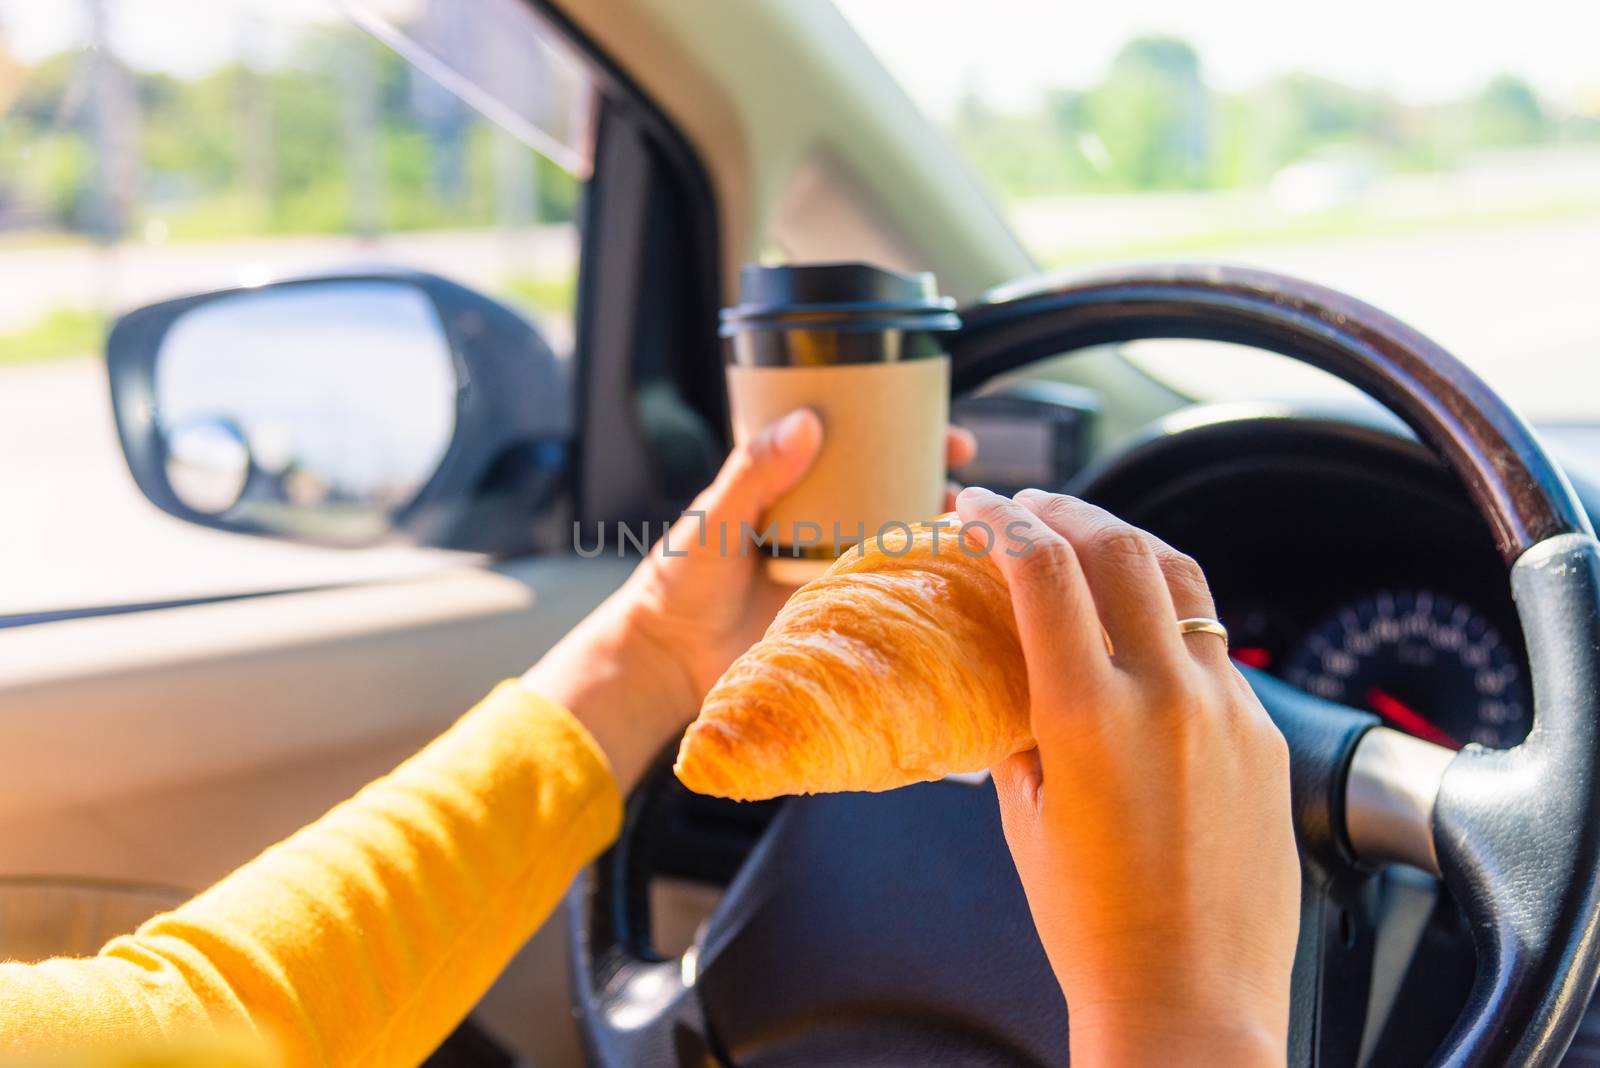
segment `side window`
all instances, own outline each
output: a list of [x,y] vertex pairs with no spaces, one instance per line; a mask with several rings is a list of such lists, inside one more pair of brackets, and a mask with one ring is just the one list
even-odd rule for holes
[[0,321],[0,624],[51,618],[58,613],[377,578],[454,563],[454,554],[396,546],[332,551],[194,527],[162,513],[136,490],[117,439],[100,352],[110,321],[130,308],[208,290],[319,272],[398,266],[432,272],[496,298],[530,318],[561,361],[571,364],[579,248],[578,207],[589,172],[594,87],[582,63],[518,0],[59,0],[0,0]]

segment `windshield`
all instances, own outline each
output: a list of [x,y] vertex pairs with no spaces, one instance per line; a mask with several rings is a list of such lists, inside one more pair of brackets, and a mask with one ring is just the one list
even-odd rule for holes
[[[1547,419],[1600,417],[1600,105],[1600,6],[1589,0],[1526,0],[1516,5],[1441,5],[1433,0],[1322,0],[1315,8],[1256,0],[1148,0],[1117,5],[1045,5],[1026,0],[839,0],[839,7],[918,104],[949,134],[983,178],[1041,268],[1068,269],[1119,261],[1183,258],[1240,262],[1287,272],[1345,290],[1400,316],[1456,353],[1529,414]],[[1186,393],[1204,398],[1316,387],[1284,361],[1240,352],[1199,359],[1191,346],[1145,345],[1132,357]]]

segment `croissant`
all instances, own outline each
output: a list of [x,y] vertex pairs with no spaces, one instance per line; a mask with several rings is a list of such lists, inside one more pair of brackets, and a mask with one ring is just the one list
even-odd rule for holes
[[734,662],[712,689],[683,740],[674,769],[680,781],[696,792],[741,800],[765,799],[787,794],[882,790],[990,767],[1011,754],[1031,747],[1026,671],[1006,585],[990,556],[960,541],[952,523],[904,534],[890,531],[861,550],[853,549],[790,598],[758,643]]

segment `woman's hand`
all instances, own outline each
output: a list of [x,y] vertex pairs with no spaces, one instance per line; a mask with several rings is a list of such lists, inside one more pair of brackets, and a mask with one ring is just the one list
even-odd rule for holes
[[[761,564],[768,550],[752,545],[744,552],[743,530],[760,530],[761,515],[806,474],[821,447],[824,428],[814,412],[799,409],[733,451],[711,486],[700,494],[622,587],[525,674],[523,684],[569,708],[592,733],[608,756],[620,788],[626,793],[656,753],[696,714],[707,691],[735,659],[759,639],[793,589],[769,580]],[[971,460],[976,452],[971,434],[952,427],[947,442],[947,463],[954,468]]]
[[971,488],[958,498],[960,518],[1001,531],[1025,531],[1026,552],[993,554],[1009,585],[1027,665],[1036,748],[994,768],[1003,825],[1039,934],[1069,1005],[1072,1062],[1083,1065],[1282,1065],[1286,1055],[1290,973],[1296,945],[1300,877],[1291,825],[1287,746],[1215,635],[1179,633],[1177,619],[1216,615],[1206,580],[1193,561],[1096,507],[1062,496],[1027,490],[1012,500]]

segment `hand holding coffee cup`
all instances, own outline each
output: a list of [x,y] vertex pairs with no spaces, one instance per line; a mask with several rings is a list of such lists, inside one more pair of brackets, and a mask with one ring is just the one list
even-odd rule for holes
[[883,534],[913,526],[943,511],[950,366],[938,337],[960,327],[950,299],[940,297],[932,274],[905,274],[863,264],[818,264],[774,267],[746,266],[741,275],[741,303],[723,312],[721,333],[728,341],[727,379],[735,440],[745,442],[786,413],[802,407],[816,411],[825,426],[823,448],[809,473],[768,511],[748,548],[769,554],[768,574],[776,580],[797,585],[817,576],[839,555]]

